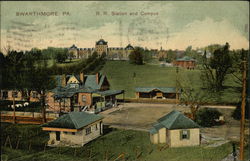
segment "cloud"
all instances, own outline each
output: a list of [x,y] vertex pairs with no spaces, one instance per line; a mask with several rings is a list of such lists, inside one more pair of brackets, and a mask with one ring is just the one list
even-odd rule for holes
[[227,20],[219,21],[219,22],[207,17],[207,18],[201,21],[196,20],[189,24],[185,26],[183,30],[175,34],[169,41],[169,48],[184,48],[190,45],[194,47],[201,47],[206,46],[210,44],[224,44],[227,42],[231,45],[231,49],[238,49],[243,48],[248,49],[249,47],[249,40],[248,40],[235,28]]

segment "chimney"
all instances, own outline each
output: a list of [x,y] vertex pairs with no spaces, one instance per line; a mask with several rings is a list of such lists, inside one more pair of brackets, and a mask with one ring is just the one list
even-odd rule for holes
[[99,84],[99,72],[97,72],[96,75],[96,83]]
[[61,86],[64,87],[66,86],[66,75],[64,73],[61,77]]
[[84,73],[82,72],[80,72],[80,80],[83,85],[84,83]]

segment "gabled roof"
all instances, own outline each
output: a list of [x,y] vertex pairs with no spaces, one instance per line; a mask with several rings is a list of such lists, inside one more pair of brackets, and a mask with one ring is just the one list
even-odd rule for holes
[[170,130],[177,129],[187,129],[196,128],[200,128],[200,126],[192,120],[188,118],[180,112],[175,110],[173,110],[173,111],[169,113],[161,118],[157,120],[157,123],[153,125],[149,132],[152,134],[158,133],[157,132],[158,130],[164,127]]
[[[146,92],[146,93],[150,92],[154,90],[158,90],[164,93],[176,93],[176,88],[174,87],[138,87],[134,89],[136,90],[134,91],[139,92]],[[180,89],[178,92],[180,93]]]
[[103,117],[99,115],[86,113],[87,112],[71,112],[67,114],[65,114],[57,119],[50,122],[42,125],[42,127],[62,128],[73,129],[79,129],[84,127],[99,120],[103,119]]
[[99,78],[99,84],[97,84],[96,79],[96,75],[86,75],[87,77],[85,81],[85,82],[84,86],[87,87],[94,89],[100,89],[102,84],[103,84],[104,81],[106,77],[105,75],[100,75]]

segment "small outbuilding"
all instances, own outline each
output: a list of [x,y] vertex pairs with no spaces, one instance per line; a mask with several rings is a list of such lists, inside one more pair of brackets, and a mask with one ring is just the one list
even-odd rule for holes
[[180,89],[177,90],[175,87],[137,87],[136,89],[135,87],[136,97],[138,99],[145,99],[143,98],[152,99],[179,99],[180,93]]
[[173,111],[159,119],[157,121],[150,130],[150,139],[153,144],[164,143],[168,144],[169,147],[174,147],[191,146],[200,145],[200,126],[180,112],[175,110],[173,110]]
[[43,125],[42,126],[42,130],[47,131],[49,131],[49,134],[50,138],[48,142],[48,145],[56,146],[56,145],[77,146],[82,146],[87,143],[102,135],[103,131],[103,125],[102,123],[103,117],[99,115],[87,113],[85,112],[70,112],[70,113],[62,115],[62,116],[55,120],[50,122]]

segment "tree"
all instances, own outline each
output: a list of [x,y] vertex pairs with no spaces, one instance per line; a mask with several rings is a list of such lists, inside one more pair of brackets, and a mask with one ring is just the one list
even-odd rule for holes
[[215,99],[216,97],[215,95],[209,92],[207,92],[199,88],[194,89],[189,87],[191,86],[193,81],[192,80],[193,77],[189,76],[184,79],[181,76],[177,81],[177,88],[182,91],[181,92],[180,103],[181,103],[187,106],[190,110],[191,114],[191,117],[194,121],[196,118],[196,114],[199,109],[200,109],[201,105],[204,105],[211,101]]
[[133,52],[130,53],[129,58],[130,63],[139,65],[143,65],[143,48],[137,47],[136,47]]
[[68,53],[68,57],[70,61],[71,63],[71,61],[74,57],[74,53],[75,52],[71,51],[69,52]]
[[204,127],[210,127],[216,125],[216,124],[215,120],[220,118],[219,117],[222,115],[217,109],[202,108],[204,109],[199,110],[196,115],[196,122],[200,125]]
[[[12,51],[8,51],[6,58],[5,66],[5,70],[3,74],[3,79],[4,87],[13,90],[13,92],[17,92],[21,90],[23,90],[23,85],[25,81],[24,82],[23,73],[23,69],[24,53],[22,52]],[[13,121],[15,124],[15,96],[13,96],[13,105],[14,109],[13,114]]]
[[226,75],[230,73],[230,69],[232,66],[232,62],[231,58],[229,54],[229,47],[230,47],[228,43],[226,43],[223,47],[215,50],[212,58],[208,59],[204,57],[203,58],[203,62],[202,67],[203,69],[201,78],[203,81],[205,87],[206,85],[207,89],[210,89],[214,91],[221,91],[223,88],[223,84],[225,80],[226,76]]
[[66,50],[59,50],[56,52],[55,59],[56,59],[58,63],[62,63],[65,62],[65,61],[67,58],[68,57],[67,52]]
[[56,82],[48,72],[48,69],[46,60],[42,60],[44,61],[36,67],[35,72],[33,76],[33,80],[30,82],[32,90],[33,90],[39,93],[40,95],[40,100],[42,108],[43,122],[46,122],[46,113],[45,100],[47,91],[54,88],[56,86]]

